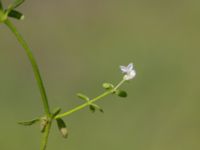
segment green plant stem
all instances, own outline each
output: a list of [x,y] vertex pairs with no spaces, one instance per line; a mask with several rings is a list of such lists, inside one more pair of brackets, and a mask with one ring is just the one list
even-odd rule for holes
[[127,80],[122,79],[124,80],[122,80],[114,87],[114,91],[115,91]]
[[64,117],[69,115],[84,108],[84,107],[88,106],[92,103],[93,103],[98,100],[114,92],[110,91],[107,91],[109,92],[106,92],[91,100],[90,101],[76,107],[64,113],[60,114],[55,117],[55,119]]
[[40,150],[45,150],[47,146],[48,140],[49,135],[52,123],[52,120],[50,120],[46,127],[44,132],[42,136],[40,148]]
[[60,114],[55,117],[55,119],[65,117],[71,114],[84,108],[101,99],[109,95],[109,94],[113,94],[117,89],[118,88],[126,81],[124,80],[123,80],[118,83],[120,84],[118,84],[111,90],[109,90],[98,96],[94,98],[88,102],[87,102],[72,109],[64,113]]
[[10,29],[17,39],[18,41],[24,49],[27,55],[32,66],[35,77],[35,78],[37,81],[37,82],[40,92],[42,99],[44,110],[47,116],[49,117],[51,116],[50,109],[48,102],[48,101],[45,89],[40,73],[38,66],[31,50],[26,42],[21,35],[17,30],[17,29],[8,18],[5,22],[5,23],[9,29]]

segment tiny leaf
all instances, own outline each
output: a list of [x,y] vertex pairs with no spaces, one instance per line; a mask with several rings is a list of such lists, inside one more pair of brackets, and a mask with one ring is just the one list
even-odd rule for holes
[[8,16],[19,20],[23,20],[24,19],[24,15],[20,12],[15,10],[11,10],[8,14]]
[[35,119],[27,121],[18,122],[18,124],[26,126],[29,126],[34,124],[40,121],[40,119],[39,118],[35,118]]
[[117,90],[116,93],[119,97],[127,97],[127,92],[122,90]]
[[[92,107],[93,107],[94,111],[97,109],[101,112],[103,113],[104,112],[102,108],[96,104],[91,104],[90,107]],[[92,108],[90,108],[90,109],[91,109]]]
[[96,110],[95,106],[91,105],[89,105],[89,109],[92,110],[90,111],[94,113]]
[[89,97],[88,97],[85,95],[81,93],[77,93],[77,96],[81,99],[88,101],[90,100]]
[[[13,10],[22,4],[25,0],[16,0],[11,4],[10,4],[6,10],[6,15],[7,15]],[[23,14],[20,19],[23,19],[23,17],[24,19]],[[18,13],[18,15],[19,15],[19,14]]]
[[56,119],[59,131],[60,131],[61,135],[65,138],[69,137],[68,136],[68,131],[65,123],[61,118],[57,118],[59,119]]
[[102,87],[103,85],[103,89],[104,88],[108,90],[111,89],[115,88],[114,87],[111,83],[103,83]]
[[16,8],[20,6],[25,0],[15,0],[12,5],[13,8]]
[[53,118],[59,114],[61,110],[61,108],[57,107],[59,108],[56,108],[53,112],[52,117],[53,115]]

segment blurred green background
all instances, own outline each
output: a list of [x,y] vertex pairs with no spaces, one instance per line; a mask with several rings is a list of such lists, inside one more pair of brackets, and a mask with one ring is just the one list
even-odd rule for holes
[[[39,64],[52,108],[59,106],[66,110],[82,103],[74,94],[78,92],[82,92],[92,97],[102,93],[101,83],[106,82],[111,82],[115,84],[123,78],[118,65],[126,65],[130,62],[134,62],[137,73],[136,78],[129,83],[122,86],[127,91],[130,97],[122,99],[112,95],[97,103],[104,108],[105,114],[98,113],[92,114],[86,109],[65,118],[70,133],[67,140],[61,138],[56,126],[53,127],[48,144],[48,150],[64,150],[68,149],[79,150],[100,150],[104,149],[117,150],[199,150],[200,146],[200,72],[199,68],[200,44],[200,0],[126,0],[122,1],[112,0],[75,0],[57,1],[53,0],[33,1],[28,0],[18,9],[25,13],[25,21],[13,21],[32,48]],[[17,124],[18,121],[31,119],[42,114],[41,100],[30,64],[23,50],[9,30],[1,23],[0,30],[0,115],[1,120],[0,131],[0,150],[39,150],[40,136],[39,128],[36,124],[32,127],[24,127]],[[10,1],[4,1],[7,5]]]

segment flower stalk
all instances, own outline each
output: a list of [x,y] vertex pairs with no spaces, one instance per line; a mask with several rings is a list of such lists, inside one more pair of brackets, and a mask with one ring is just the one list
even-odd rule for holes
[[72,109],[64,113],[60,114],[55,117],[55,119],[65,117],[69,115],[82,109],[90,105],[98,100],[103,98],[108,95],[113,93],[113,90],[105,92],[104,93],[96,97],[88,102],[87,102]]

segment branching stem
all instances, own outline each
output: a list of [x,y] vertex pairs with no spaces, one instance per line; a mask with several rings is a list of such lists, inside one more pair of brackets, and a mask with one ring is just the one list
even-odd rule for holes
[[113,94],[125,81],[126,80],[123,80],[118,83],[120,84],[118,84],[111,90],[109,90],[98,96],[94,98],[88,102],[87,102],[72,109],[64,113],[60,114],[55,117],[55,119],[65,117],[71,114],[84,108],[97,101],[98,100],[99,100],[109,95],[109,94]]

